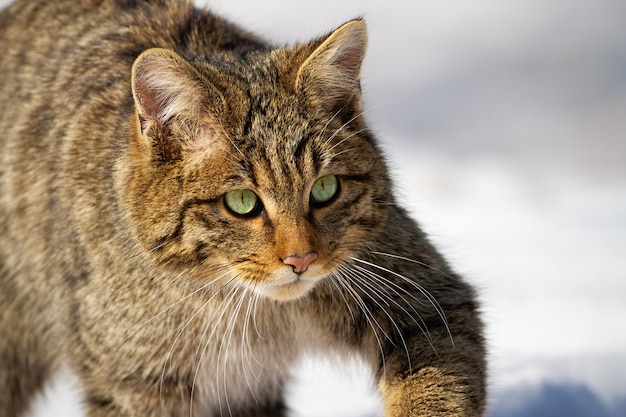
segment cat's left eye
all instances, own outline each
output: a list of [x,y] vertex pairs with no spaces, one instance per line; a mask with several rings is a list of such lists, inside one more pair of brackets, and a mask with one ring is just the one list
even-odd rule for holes
[[261,206],[259,198],[253,191],[245,189],[229,191],[224,197],[224,204],[234,214],[241,216],[249,217],[257,215]]
[[331,203],[336,197],[339,191],[339,181],[337,177],[333,175],[329,175],[320,178],[313,184],[310,195],[311,195],[311,200],[314,205],[320,207]]

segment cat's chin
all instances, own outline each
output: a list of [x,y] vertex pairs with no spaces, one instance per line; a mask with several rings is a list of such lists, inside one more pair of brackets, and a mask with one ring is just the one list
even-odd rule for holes
[[276,285],[259,286],[255,289],[263,296],[278,301],[289,301],[298,299],[304,296],[312,290],[319,281],[319,279],[298,279],[288,283]]

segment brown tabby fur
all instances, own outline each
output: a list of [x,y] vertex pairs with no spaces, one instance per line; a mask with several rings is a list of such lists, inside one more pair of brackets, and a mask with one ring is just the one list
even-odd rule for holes
[[[283,397],[291,362],[310,350],[360,356],[374,369],[384,402],[385,416],[480,416],[485,406],[485,350],[474,292],[449,267],[396,202],[381,153],[362,117],[359,76],[366,44],[365,24],[359,20],[349,22],[326,37],[290,48],[275,48],[231,24],[186,2],[171,0],[19,0],[0,14],[0,417],[17,417],[48,376],[61,366],[69,366],[79,375],[87,416],[285,416]],[[223,205],[226,191],[252,189],[264,204],[252,217],[235,216]],[[327,174],[339,177],[340,194],[326,206],[315,206],[309,196],[314,181]],[[281,261],[288,256],[303,256],[314,251],[318,257],[301,276]]]

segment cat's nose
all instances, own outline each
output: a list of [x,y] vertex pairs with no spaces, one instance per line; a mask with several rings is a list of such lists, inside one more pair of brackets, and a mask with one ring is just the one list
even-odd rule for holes
[[291,265],[294,272],[299,274],[305,272],[310,264],[317,258],[317,254],[315,252],[311,252],[303,257],[292,255],[287,257],[283,259],[283,263],[287,265]]

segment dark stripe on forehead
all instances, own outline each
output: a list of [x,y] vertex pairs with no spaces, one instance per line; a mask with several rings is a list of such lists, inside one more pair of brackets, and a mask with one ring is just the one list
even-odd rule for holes
[[276,173],[274,168],[274,164],[271,159],[268,155],[266,149],[260,147],[256,147],[254,155],[249,155],[253,162],[250,162],[251,170],[255,170],[255,176],[256,174],[259,180],[262,177],[269,177],[267,178],[272,184],[277,185],[277,180]]
[[[289,169],[288,164],[288,160],[294,161],[293,156],[290,149],[288,149],[285,147],[277,149],[278,162],[276,160],[272,167],[277,176],[277,179],[283,180],[284,184],[287,185],[293,182],[294,179],[292,170]],[[297,162],[296,164],[295,169],[298,170]]]
[[249,159],[247,159],[241,162],[244,170],[247,175],[248,178],[251,182],[254,187],[257,188],[259,187],[259,184],[256,172],[252,163]]
[[316,174],[319,173],[323,165],[323,161],[324,155],[320,148],[314,144],[311,147],[310,155],[311,163]]
[[242,135],[248,137],[252,129],[253,119],[254,121],[254,115],[252,109],[253,108],[249,108],[247,112],[245,117],[244,122],[242,133]]
[[242,134],[245,137],[249,136],[250,132],[251,132],[254,119],[254,109],[258,106],[252,95],[250,91],[246,88],[245,93],[247,96],[249,105],[244,121],[243,129]]
[[295,148],[293,155],[299,172],[303,174],[305,170],[309,170],[311,167],[314,173],[319,173],[323,165],[324,154],[321,150],[318,142],[313,137],[314,133],[306,133],[299,141]]
[[295,148],[294,152],[293,154],[296,161],[300,160],[301,157],[306,147],[309,142],[309,138],[305,136],[303,136],[299,141]]

